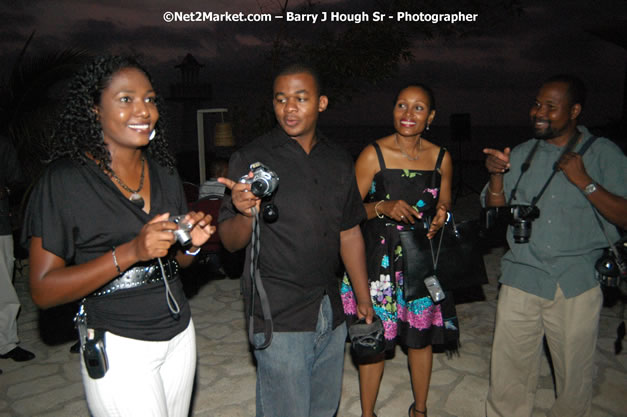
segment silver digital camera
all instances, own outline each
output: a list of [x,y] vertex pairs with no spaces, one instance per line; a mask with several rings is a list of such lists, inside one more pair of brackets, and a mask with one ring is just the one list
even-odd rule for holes
[[425,285],[434,303],[441,301],[445,298],[445,294],[439,282],[439,281],[435,275],[432,275],[424,279]]
[[251,192],[258,197],[265,197],[270,195],[277,189],[279,182],[279,178],[275,172],[260,162],[256,162],[250,165],[250,169],[253,173],[253,177],[249,179],[248,175],[242,176],[239,180],[240,183],[244,183],[251,184]]
[[192,228],[192,225],[183,221],[186,215],[179,215],[175,216],[171,216],[168,220],[175,223],[178,225],[178,229],[174,230],[173,232],[179,243],[183,246],[188,246],[191,242],[191,237],[190,232]]

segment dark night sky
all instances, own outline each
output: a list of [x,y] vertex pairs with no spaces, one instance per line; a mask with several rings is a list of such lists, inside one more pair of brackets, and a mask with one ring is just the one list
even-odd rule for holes
[[[418,80],[431,85],[436,92],[439,110],[436,124],[447,124],[449,113],[469,112],[476,125],[520,125],[526,123],[528,110],[541,80],[557,72],[574,72],[585,80],[590,90],[584,121],[593,126],[620,118],[627,52],[620,47],[604,41],[584,29],[605,26],[617,20],[627,19],[627,2],[623,0],[519,1],[523,14],[487,11],[479,15],[481,32],[462,37],[436,37],[430,40],[418,35],[412,40],[414,61],[403,65],[393,79],[377,87],[355,94],[353,101],[335,106],[325,117],[327,123],[385,125],[389,123],[391,101],[397,89],[408,80]],[[74,47],[87,49],[93,52],[137,53],[165,84],[176,81],[178,76],[174,67],[189,51],[204,65],[201,76],[213,84],[215,103],[246,108],[252,89],[260,88],[254,77],[254,69],[263,63],[263,55],[279,27],[279,23],[189,22],[164,23],[163,14],[167,11],[245,12],[278,11],[277,0],[190,0],[183,2],[159,0],[118,0],[97,2],[80,0],[28,1],[0,0],[0,61],[7,70],[30,33],[37,30],[29,54],[34,55],[49,50]],[[363,11],[366,4],[373,5],[374,1],[349,0],[327,1],[316,1],[316,11]],[[291,23],[287,28],[289,36],[300,37],[307,43],[321,27],[321,23]],[[326,28],[341,29],[342,23],[331,23]],[[289,10],[296,10],[298,2],[291,0]],[[432,27],[432,23],[414,23]],[[457,3],[446,0],[446,6]],[[497,3],[487,0],[482,3]]]

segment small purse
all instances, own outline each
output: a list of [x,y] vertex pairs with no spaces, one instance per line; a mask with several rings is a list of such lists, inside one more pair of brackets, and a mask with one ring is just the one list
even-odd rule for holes
[[365,319],[360,319],[349,326],[348,331],[352,349],[359,359],[365,359],[369,357],[383,352],[385,348],[384,331],[383,325],[381,320],[375,313],[372,323],[368,324],[366,323]]

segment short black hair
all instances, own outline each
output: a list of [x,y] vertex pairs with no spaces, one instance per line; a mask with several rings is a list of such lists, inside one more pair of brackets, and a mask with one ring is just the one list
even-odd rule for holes
[[318,95],[322,95],[323,88],[318,71],[317,70],[314,65],[306,62],[292,62],[280,68],[277,72],[273,80],[275,82],[278,77],[287,75],[291,75],[301,73],[306,73],[312,76],[314,80],[315,85],[317,89]]
[[560,82],[564,83],[568,85],[568,89],[567,91],[569,98],[571,106],[579,103],[583,110],[583,106],[584,108],[587,92],[584,82],[578,77],[570,74],[558,74],[550,77],[542,84],[544,85],[549,83]]
[[423,83],[417,83],[411,83],[406,85],[398,91],[396,95],[394,101],[394,105],[398,100],[398,98],[401,92],[406,89],[412,87],[416,87],[421,89],[427,94],[429,101],[429,111],[433,111],[436,110],[436,103],[435,96],[433,91],[430,87]]

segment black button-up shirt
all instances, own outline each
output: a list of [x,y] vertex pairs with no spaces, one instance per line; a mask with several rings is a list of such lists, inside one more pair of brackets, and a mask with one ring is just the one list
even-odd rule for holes
[[[234,154],[229,162],[229,177],[235,181],[249,172],[249,164],[260,161],[278,174],[279,185],[272,198],[279,211],[278,221],[270,224],[260,219],[260,251],[259,266],[263,284],[268,295],[275,331],[315,331],[320,301],[325,294],[329,295],[333,311],[333,328],[344,321],[338,278],[340,262],[340,232],[358,225],[366,216],[356,182],[352,158],[344,149],[318,133],[318,142],[308,155],[298,143],[286,135],[282,129],[276,128],[269,133],[257,139]],[[248,310],[250,302],[250,247],[249,243],[244,271],[244,296]],[[237,212],[227,194],[220,211],[220,222],[235,216]],[[255,304],[255,332],[263,331],[261,308],[257,294]]]

